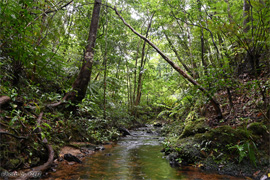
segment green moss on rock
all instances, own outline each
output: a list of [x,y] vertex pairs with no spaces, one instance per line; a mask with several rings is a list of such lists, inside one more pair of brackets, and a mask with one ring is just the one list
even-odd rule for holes
[[[200,151],[200,147],[197,141],[195,141],[194,137],[190,137],[192,136],[184,138],[178,140],[177,143],[177,144],[171,151],[171,153],[175,154],[172,157],[176,158],[174,159],[180,158],[184,164],[190,164],[200,160],[202,155]],[[172,159],[170,155],[170,160],[172,160]],[[176,153],[178,155],[175,155]]]
[[206,140],[216,142],[220,144],[226,145],[229,144],[236,144],[240,141],[248,139],[253,135],[250,132],[243,129],[233,129],[232,127],[225,125],[227,126],[216,127],[218,128],[211,129],[203,134],[196,134],[195,137],[199,140]]
[[203,133],[207,131],[208,131],[209,127],[205,121],[204,117],[196,120],[188,120],[185,124],[184,129],[181,135],[180,134],[180,138],[182,138],[197,134],[198,133]]
[[208,130],[209,129],[204,129],[205,132],[199,133],[200,126],[205,128],[203,120],[198,121],[193,121],[186,125],[184,130],[181,136],[177,141],[171,152],[178,152],[178,157],[185,161],[183,162],[192,163],[197,162],[207,157],[212,157],[219,162],[224,162],[228,160],[238,162],[238,155],[234,148],[233,150],[231,147],[240,143],[241,142],[247,142],[251,140],[256,141],[257,136],[252,134],[252,132],[246,129],[240,128],[233,128],[229,126],[222,126]]
[[266,124],[265,126],[263,123],[259,122],[255,122],[250,124],[247,126],[247,129],[252,132],[252,134],[261,136],[266,137],[268,136]]

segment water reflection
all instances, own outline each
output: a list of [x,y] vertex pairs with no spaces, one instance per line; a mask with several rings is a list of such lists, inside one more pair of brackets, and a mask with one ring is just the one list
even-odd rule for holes
[[227,176],[223,176],[219,175],[202,173],[197,169],[191,167],[183,169],[172,168],[167,160],[165,159],[160,151],[162,148],[159,142],[159,137],[154,133],[149,133],[148,129],[142,128],[137,131],[132,132],[133,135],[122,139],[118,144],[111,148],[108,148],[104,151],[96,153],[84,160],[83,164],[78,166],[71,172],[66,172],[65,176],[58,176],[59,172],[51,175],[51,178],[56,179],[56,178],[63,179],[75,179],[114,180],[138,180],[142,179],[157,180],[169,179],[170,180],[210,180],[225,179],[229,180],[240,179]]
[[105,155],[101,155],[97,154],[87,159],[85,166],[81,167],[78,171],[86,173],[79,178],[92,179],[178,179],[183,177],[179,177],[176,169],[170,167],[166,159],[162,159],[162,154],[159,152],[161,147],[157,146],[143,145],[138,148],[134,148],[127,150],[120,146],[111,149],[106,151]]

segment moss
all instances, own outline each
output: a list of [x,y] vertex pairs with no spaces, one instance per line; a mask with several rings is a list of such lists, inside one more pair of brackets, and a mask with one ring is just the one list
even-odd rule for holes
[[199,119],[195,120],[190,120],[186,122],[184,129],[181,135],[180,134],[180,138],[189,137],[187,136],[195,135],[197,133],[203,133],[207,131],[208,131],[209,127],[205,121],[204,117]]
[[[268,134],[269,135],[266,127],[261,123],[254,123],[250,124],[247,128],[243,127],[233,128],[227,125],[211,129],[204,125],[204,119],[199,119],[197,120],[189,120],[186,124],[182,133],[180,137],[177,141],[173,143],[175,145],[170,149],[170,153],[177,152],[177,156],[174,155],[175,159],[180,158],[183,162],[188,164],[193,163],[197,163],[204,164],[204,168],[209,170],[213,170],[228,174],[229,172],[233,175],[241,175],[241,173],[247,176],[252,176],[252,174],[260,169],[265,170],[264,167],[269,166],[269,157],[266,150],[263,150],[259,144],[267,144],[266,148],[270,149],[266,141],[262,137],[266,134],[268,138]],[[247,156],[239,163],[239,153],[236,148],[231,148],[237,145],[242,145],[248,142],[254,142],[259,150],[256,154],[257,163],[257,167],[252,165],[251,159]],[[207,128],[204,132],[199,132],[200,127]]]
[[225,125],[227,126],[223,126],[213,129],[211,129],[208,133],[207,131],[204,137],[209,139],[206,140],[210,140],[218,142],[221,144],[225,145],[230,144],[235,144],[240,141],[248,139],[251,134],[247,131],[243,129],[239,128],[240,129],[233,129],[232,127]]
[[267,128],[263,123],[259,122],[255,122],[250,124],[247,126],[247,129],[252,132],[252,134],[261,136],[266,137],[268,136],[267,129]]
[[6,163],[5,168],[10,169],[14,169],[18,167],[22,162],[23,161],[19,158],[15,158],[17,159],[11,159]]
[[40,158],[38,157],[33,157],[31,160],[31,167],[33,167],[38,166],[40,162]]
[[171,151],[172,152],[177,152],[177,158],[179,158],[181,159],[183,164],[190,164],[200,160],[202,156],[201,152],[200,151],[200,147],[199,143],[195,140],[195,138],[190,136],[190,137],[183,138],[178,140],[176,143],[176,144]]
[[[181,136],[182,136],[177,142],[177,147],[174,149],[179,149],[179,155],[182,159],[186,159],[189,163],[197,161],[203,157],[212,156],[217,160],[220,155],[220,159],[223,161],[231,157],[226,155],[232,151],[230,148],[232,146],[239,143],[241,141],[246,141],[251,137],[252,133],[242,128],[234,129],[229,126],[222,126],[214,129],[210,129],[210,130],[203,133],[197,133],[200,126],[204,127],[202,122],[198,123],[195,121],[186,126]],[[195,134],[194,137],[190,135]],[[186,136],[184,139],[183,136]],[[191,127],[192,125],[193,123],[193,127]]]
[[194,138],[198,141],[208,140],[212,139],[212,135],[213,137],[212,133],[208,132],[204,132],[206,133],[199,133],[194,135]]

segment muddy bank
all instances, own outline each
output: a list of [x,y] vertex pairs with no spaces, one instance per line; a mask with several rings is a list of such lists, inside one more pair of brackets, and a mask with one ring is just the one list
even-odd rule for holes
[[[105,145],[96,145],[86,142],[73,142],[68,145],[62,147],[59,153],[59,158],[55,159],[54,164],[51,169],[51,170],[42,175],[42,179],[52,179],[51,176],[53,173],[56,178],[52,178],[58,180],[62,179],[69,178],[69,176],[76,174],[76,169],[80,167],[84,163],[85,159],[95,154],[113,146],[114,143],[108,143]],[[65,157],[66,154],[70,154],[74,156],[79,159],[81,163],[74,161],[68,161]],[[61,177],[62,178],[57,178],[57,177]]]

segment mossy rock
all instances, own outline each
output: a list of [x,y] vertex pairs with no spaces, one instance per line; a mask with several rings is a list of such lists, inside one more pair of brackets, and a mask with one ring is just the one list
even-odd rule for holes
[[183,138],[178,140],[177,145],[174,149],[178,154],[178,158],[181,158],[184,164],[190,164],[200,160],[202,156],[202,155],[200,151],[200,147],[199,143],[195,138],[190,136],[190,137]]
[[247,130],[251,131],[252,133],[252,134],[260,136],[263,136],[264,138],[268,137],[267,126],[260,122],[255,122],[253,123],[252,123],[247,126]]
[[207,170],[211,170],[218,171],[221,173],[233,175],[239,175],[252,176],[253,173],[260,169],[264,170],[269,164],[268,157],[269,156],[265,157],[265,152],[260,150],[256,156],[259,160],[257,162],[257,167],[254,166],[248,157],[244,158],[240,163],[238,154],[234,148],[230,148],[242,142],[257,141],[261,139],[257,131],[259,127],[260,129],[261,124],[256,124],[246,129],[242,127],[237,128],[233,128],[229,126],[221,126],[216,128],[210,129],[203,133],[196,133],[194,136],[190,135],[187,137],[179,139],[170,150],[170,153],[177,152],[177,156],[173,155],[172,157],[177,161],[178,158],[182,160],[182,162],[187,164],[196,163],[204,164],[204,168]]
[[249,139],[252,135],[249,131],[240,128],[234,129],[232,127],[225,125],[227,126],[216,127],[218,128],[212,129],[211,129],[203,134],[199,134],[195,135],[196,138],[200,140],[206,140],[210,141],[217,142],[224,145],[231,144],[235,144],[240,141]]
[[206,123],[204,118],[199,118],[201,119],[193,120],[188,120],[185,124],[182,134],[181,133],[180,138],[183,138],[194,135],[198,133],[203,133],[207,131],[208,131],[209,127],[207,123]]

